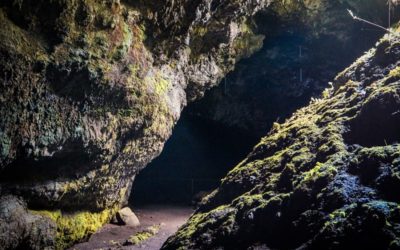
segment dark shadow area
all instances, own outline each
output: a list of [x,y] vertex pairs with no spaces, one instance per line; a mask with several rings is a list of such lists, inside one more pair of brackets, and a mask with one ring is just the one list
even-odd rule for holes
[[260,14],[257,19],[257,23],[267,23],[271,25],[260,25],[258,32],[266,36],[263,47],[252,56],[237,63],[234,71],[229,73],[219,86],[210,90],[200,101],[190,106],[190,113],[197,114],[205,118],[244,130],[249,134],[260,137],[265,135],[270,129],[273,123],[277,121],[281,123],[298,109],[307,105],[313,97],[319,97],[324,89],[327,88],[337,74],[347,67],[366,51],[370,49],[385,32],[365,24],[348,20],[349,16],[345,10],[339,14],[345,19],[340,23],[325,28],[330,32],[322,32],[317,35],[314,31],[298,23],[288,23],[282,24],[276,17],[272,17],[266,14]]
[[[17,160],[14,161],[1,172],[0,181],[4,183],[21,184],[26,184],[28,185],[34,183],[55,180],[58,178],[70,178],[84,176],[88,171],[92,170],[96,167],[90,164],[91,160],[93,160],[85,150],[82,141],[70,141],[65,144],[64,148],[55,154],[44,157],[37,158],[31,157],[26,157],[33,149],[31,145],[21,146],[19,151],[17,152],[18,156]],[[49,146],[50,153],[53,149],[51,146]],[[28,168],[25,166],[31,166]]]
[[348,131],[344,136],[346,143],[351,144],[357,144],[364,147],[383,146],[392,144],[400,141],[400,130],[398,126],[400,123],[400,112],[398,109],[398,104],[400,100],[397,93],[389,92],[377,96],[371,97],[369,101],[363,106],[363,108],[354,120],[349,124]]
[[146,204],[159,203],[178,203],[189,204],[195,196],[201,192],[210,191],[218,187],[221,178],[251,151],[252,145],[253,147],[259,138],[250,137],[239,130],[230,128],[217,123],[213,122],[191,115],[184,111],[180,120],[176,126],[172,136],[167,142],[161,155],[150,164],[136,177],[130,200],[134,206]]

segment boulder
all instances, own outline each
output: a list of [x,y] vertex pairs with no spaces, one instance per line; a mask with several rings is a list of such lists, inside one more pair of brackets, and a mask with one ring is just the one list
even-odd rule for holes
[[136,227],[140,226],[140,223],[138,218],[129,207],[125,207],[117,212],[116,217],[117,220],[119,224],[120,224],[132,227]]
[[28,210],[24,201],[14,196],[7,195],[0,198],[0,249],[33,249],[42,250],[40,249],[49,250],[54,249],[55,243],[56,227],[55,222],[48,218],[32,212]]
[[21,1],[6,0],[0,2],[0,85],[0,127],[0,195],[18,194],[27,202],[28,206],[43,209],[51,209],[99,211],[123,204],[127,201],[135,175],[160,153],[183,109],[188,102],[202,97],[206,90],[218,84],[225,74],[233,69],[236,62],[260,48],[264,37],[256,34],[256,27],[250,21],[257,12],[269,5],[267,0],[229,2],[214,10],[208,0],[200,0],[193,4],[189,1],[122,1],[116,0],[94,1],[69,1],[59,0]]

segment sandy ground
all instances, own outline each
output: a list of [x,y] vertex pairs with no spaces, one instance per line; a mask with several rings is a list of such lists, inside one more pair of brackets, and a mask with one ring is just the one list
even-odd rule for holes
[[[81,243],[74,246],[70,249],[82,250],[119,249],[126,249],[133,250],[137,249],[154,250],[158,250],[170,235],[176,232],[179,227],[184,224],[194,210],[190,207],[168,206],[147,206],[144,207],[133,209],[141,223],[141,227],[134,228],[109,224],[106,225],[93,235],[91,237],[88,242]],[[154,236],[138,245],[132,246],[123,246],[123,244],[130,236],[151,226],[161,224],[159,232]]]

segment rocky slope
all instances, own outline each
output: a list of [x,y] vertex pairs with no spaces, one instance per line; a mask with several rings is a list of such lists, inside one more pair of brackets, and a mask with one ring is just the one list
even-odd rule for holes
[[[257,15],[255,20],[259,27],[259,32],[267,37],[262,49],[249,59],[243,60],[237,64],[235,71],[229,73],[220,85],[206,94],[204,98],[189,107],[190,113],[234,127],[239,128],[259,138],[265,135],[275,121],[282,121],[289,117],[295,110],[306,105],[312,97],[319,96],[334,76],[349,65],[365,51],[372,47],[380,37],[384,36],[384,31],[353,20],[345,9],[352,9],[357,15],[387,27],[387,18],[388,14],[387,1],[320,1],[320,4],[302,6],[299,4],[297,13],[304,13],[297,15],[282,15],[281,7],[271,7]],[[399,20],[400,8],[393,5],[392,14],[392,22]],[[275,25],[264,25],[272,20]],[[278,5],[279,1],[272,4]]]
[[[27,215],[24,234],[0,234],[0,244],[6,248],[24,247],[29,248],[63,248],[91,233],[108,220],[115,210],[126,202],[135,175],[151,160],[158,155],[186,103],[202,96],[205,90],[216,84],[234,65],[237,60],[252,53],[260,47],[264,37],[254,34],[251,19],[256,12],[268,6],[269,1],[232,1],[224,2],[172,0],[161,1],[77,0],[72,1],[58,0],[6,0],[0,2],[0,83],[0,192],[4,209],[0,211],[0,232],[21,231],[10,223],[14,217],[8,211],[14,207],[24,210]],[[53,222],[36,219],[42,215],[51,218]],[[55,242],[48,241],[51,235],[57,238]],[[5,195],[19,196],[20,200]]]
[[[92,233],[108,220],[127,201],[135,175],[159,154],[183,108],[187,103],[202,97],[205,91],[218,83],[234,66],[237,61],[250,55],[261,47],[264,36],[255,34],[257,27],[254,17],[260,10],[273,9],[277,16],[287,17],[300,15],[307,25],[312,25],[315,15],[328,1],[318,0],[296,1],[246,0],[239,1],[181,0],[151,1],[139,0],[2,0],[0,4],[0,118],[0,246],[4,248],[26,248],[43,249],[64,248]],[[350,6],[366,6],[365,1],[337,0]],[[382,0],[370,0],[368,5],[373,6]],[[269,19],[264,25],[278,25]]]
[[294,113],[292,117],[281,124],[276,123],[271,131],[254,149],[251,153],[222,180],[220,187],[205,199],[201,207],[177,233],[166,242],[163,249],[295,249],[400,249],[400,243],[400,103],[400,36],[395,37],[386,35],[376,46],[335,78],[332,88],[325,89],[323,99],[315,99],[306,107]]

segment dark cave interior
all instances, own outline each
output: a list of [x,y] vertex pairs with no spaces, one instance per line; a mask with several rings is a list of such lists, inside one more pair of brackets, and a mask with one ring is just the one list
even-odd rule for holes
[[186,109],[175,128],[172,136],[167,142],[161,155],[157,158],[136,177],[131,195],[130,202],[134,205],[157,204],[182,204],[186,205],[190,204],[196,195],[205,192],[209,192],[216,188],[220,183],[220,179],[242,159],[248,154],[257,141],[257,137],[250,137],[241,130],[223,125],[191,114]]

